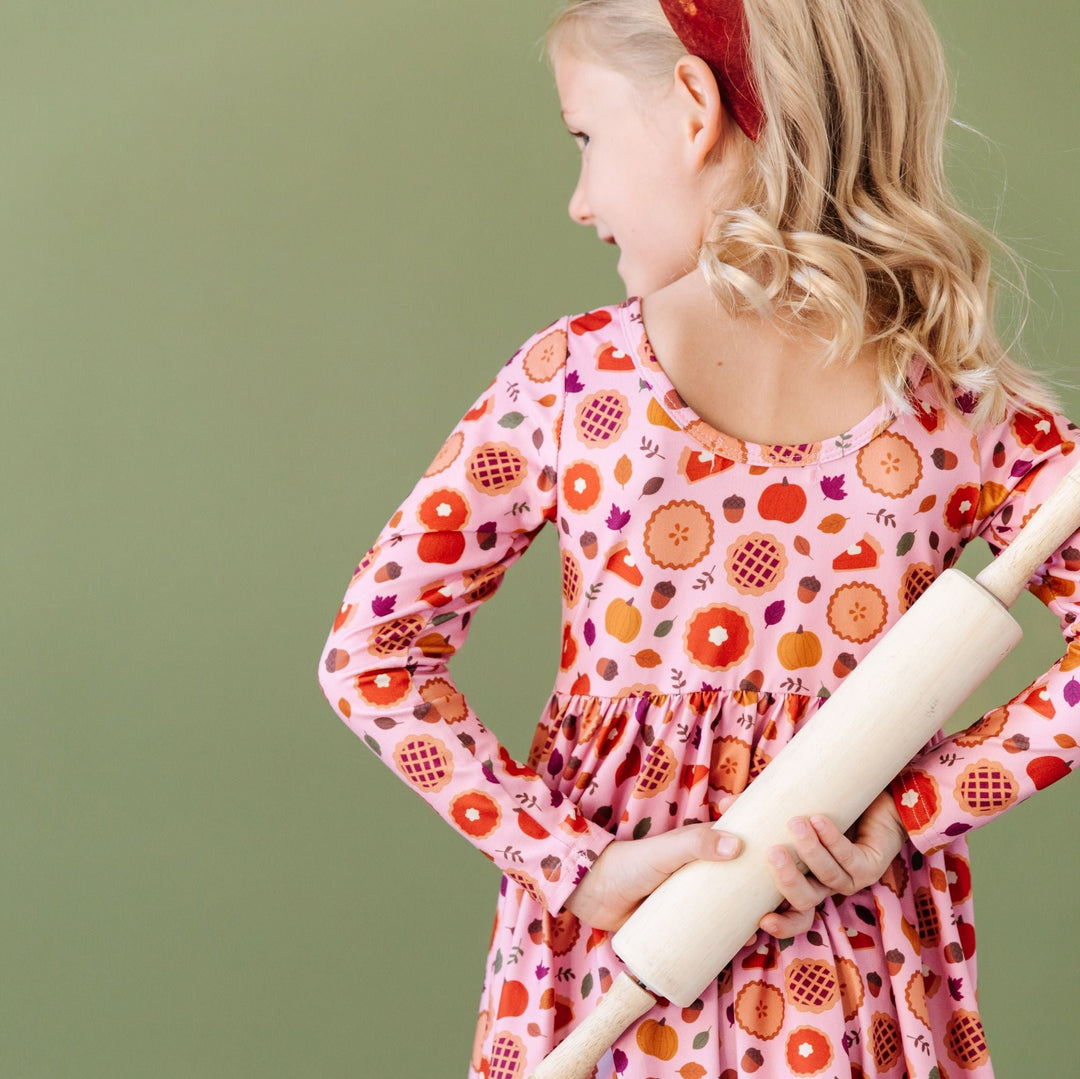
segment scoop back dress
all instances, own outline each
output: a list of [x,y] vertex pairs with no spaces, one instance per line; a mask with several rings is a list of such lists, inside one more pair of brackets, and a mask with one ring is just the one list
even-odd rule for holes
[[[745,788],[975,535],[999,552],[1071,463],[1076,428],[1061,416],[1015,414],[978,434],[947,411],[919,363],[910,372],[910,414],[880,407],[851,430],[825,442],[796,446],[749,445],[715,430],[686,406],[651,352],[637,299],[558,321],[527,341],[469,410],[355,571],[322,657],[319,678],[335,710],[378,756],[504,872],[486,972],[470,1077],[521,1079],[591,1010],[621,968],[605,934],[582,924],[561,905],[607,843],[719,818],[718,800]],[[1023,693],[953,737],[938,736],[892,786],[910,840],[877,885],[821,904],[810,932],[788,941],[758,933],[689,1009],[662,1002],[622,1036],[597,1072],[602,1079],[828,1076],[988,1077],[992,1072],[976,998],[975,937],[965,834],[1067,773],[1078,758],[1076,606],[1080,545],[1066,544],[1028,586],[1059,616],[1068,646],[1062,660]],[[561,662],[526,763],[516,762],[472,711],[446,670],[478,607],[498,589],[504,573],[548,523],[561,541]]]

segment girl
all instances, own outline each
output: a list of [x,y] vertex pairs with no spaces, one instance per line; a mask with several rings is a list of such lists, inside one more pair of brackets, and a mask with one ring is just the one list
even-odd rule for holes
[[[627,301],[557,321],[528,340],[478,398],[356,570],[321,661],[321,685],[341,717],[418,793],[504,871],[470,1075],[522,1079],[592,1007],[619,967],[607,940],[640,900],[687,859],[737,857],[737,841],[708,828],[973,536],[1000,551],[1068,466],[1075,432],[1037,380],[1004,356],[991,323],[987,238],[950,201],[940,163],[948,101],[939,44],[917,0],[574,0],[558,18],[548,39],[564,118],[583,155],[570,216],[619,248]],[[1077,732],[1069,702],[1075,649],[1020,696],[952,738],[938,737],[845,836],[822,817],[792,820],[792,848],[773,851],[773,873],[786,902],[691,1008],[660,1005],[622,1036],[599,1070],[604,1077],[901,1076],[991,1075],[978,1009],[966,833],[1067,773]],[[446,670],[476,611],[547,522],[560,534],[563,614],[561,665],[526,764],[513,760],[456,689]],[[1050,561],[1030,584],[1072,638],[1080,539]]]

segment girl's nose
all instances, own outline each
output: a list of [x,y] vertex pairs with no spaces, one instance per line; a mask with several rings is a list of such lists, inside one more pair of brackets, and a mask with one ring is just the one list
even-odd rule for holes
[[568,209],[569,215],[574,222],[583,225],[589,225],[592,220],[592,214],[583,191],[583,186],[580,179],[571,196]]

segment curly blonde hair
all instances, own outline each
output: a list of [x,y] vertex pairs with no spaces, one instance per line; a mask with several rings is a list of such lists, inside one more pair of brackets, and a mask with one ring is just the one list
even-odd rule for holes
[[[699,255],[699,265],[716,294],[733,313],[752,309],[796,322],[823,318],[831,330],[826,362],[854,357],[867,342],[881,341],[880,385],[885,398],[903,412],[911,409],[907,379],[914,357],[924,357],[945,407],[966,414],[974,426],[999,421],[1008,409],[1057,408],[1055,397],[1035,373],[1009,359],[992,321],[995,278],[990,251],[998,251],[1023,278],[1014,253],[957,206],[945,178],[944,145],[951,104],[942,44],[920,0],[744,0],[752,65],[766,120],[757,142],[746,141],[750,165],[740,206],[717,208],[715,225]],[[644,84],[667,79],[685,51],[656,0],[571,0],[551,25],[546,40],[549,58],[566,46],[580,51]]]

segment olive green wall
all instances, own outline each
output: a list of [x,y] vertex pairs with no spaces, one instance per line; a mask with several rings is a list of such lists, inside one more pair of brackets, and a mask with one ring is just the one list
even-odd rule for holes
[[[315,685],[316,659],[352,566],[470,400],[523,338],[560,314],[623,298],[612,255],[565,216],[577,154],[560,126],[551,80],[536,49],[551,4],[480,0],[374,5],[368,0],[4,0],[0,12],[0,506],[3,515],[0,712],[0,1075],[21,1079],[463,1076],[496,886],[494,870],[405,791],[328,710]],[[1069,378],[1080,327],[1076,191],[1078,10],[1072,0],[989,6],[976,0],[934,0],[958,78],[957,117],[987,133],[987,142],[957,129],[957,179],[967,198],[1033,261],[1036,308],[1025,339],[1034,361]],[[1076,1066],[1073,1041],[1080,949],[1072,932],[1079,788],[1066,782],[975,838],[985,1012],[1001,1076],[1063,1075]],[[477,711],[523,754],[556,663],[556,565],[550,538],[520,567],[479,625],[457,669]],[[1054,627],[1039,623],[1020,668],[1031,677],[1053,647]]]

